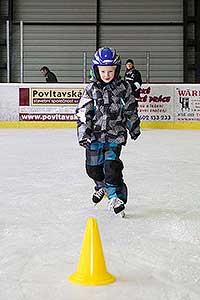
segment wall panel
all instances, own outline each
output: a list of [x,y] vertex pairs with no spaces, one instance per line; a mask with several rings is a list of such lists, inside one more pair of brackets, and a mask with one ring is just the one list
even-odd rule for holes
[[[40,82],[44,80],[39,71],[40,67],[47,64],[57,75],[60,82],[82,82],[83,78],[83,53],[87,52],[87,70],[88,72],[91,64],[91,57],[96,49],[96,45],[103,46],[111,46],[117,48],[122,57],[123,63],[122,71],[124,72],[124,63],[127,58],[134,58],[137,68],[141,70],[144,82],[147,77],[147,56],[150,55],[150,82],[157,82],[163,81],[168,82],[183,82],[183,0],[142,0],[138,1],[132,0],[98,0],[100,1],[88,0],[84,1],[80,0],[50,0],[46,1],[36,0],[14,0],[14,21],[12,37],[12,81],[20,81],[20,49],[19,22],[21,19],[24,23],[24,68],[25,82]],[[6,0],[1,0],[1,3],[7,3]],[[99,2],[99,8],[95,7]],[[100,12],[97,18],[97,12]],[[3,54],[5,57],[5,50]]]

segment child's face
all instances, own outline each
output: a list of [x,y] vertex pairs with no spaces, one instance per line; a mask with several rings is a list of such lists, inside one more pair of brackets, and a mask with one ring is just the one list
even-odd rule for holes
[[103,82],[108,83],[113,80],[113,79],[115,75],[116,66],[98,66],[99,72],[100,77],[102,81],[105,81]]

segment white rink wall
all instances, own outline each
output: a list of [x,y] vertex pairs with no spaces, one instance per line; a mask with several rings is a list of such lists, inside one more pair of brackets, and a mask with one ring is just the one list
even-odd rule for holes
[[[76,106],[83,92],[85,84],[33,84],[0,84],[0,124],[7,122],[7,125],[13,122],[21,123],[32,123],[39,124],[43,123],[44,127],[51,122],[55,125],[59,123],[66,125],[74,124],[76,120],[75,111]],[[141,95],[139,102],[139,106],[138,111],[144,127],[152,127],[156,124],[162,128],[174,127],[178,124],[187,129],[191,128],[200,129],[200,86],[196,84],[142,84]]]

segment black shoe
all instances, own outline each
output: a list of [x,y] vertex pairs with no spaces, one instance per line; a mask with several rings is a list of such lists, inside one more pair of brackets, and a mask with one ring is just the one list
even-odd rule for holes
[[94,195],[93,193],[92,201],[96,204],[100,202],[103,198],[105,194],[105,192],[103,188],[98,189],[100,190],[95,191]]

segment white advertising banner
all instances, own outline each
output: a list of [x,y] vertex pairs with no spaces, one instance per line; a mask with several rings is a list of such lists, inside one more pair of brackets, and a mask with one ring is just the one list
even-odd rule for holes
[[174,110],[173,97],[174,89],[173,85],[162,84],[143,84],[142,87],[139,102],[138,112],[141,120],[144,121],[150,121],[154,122],[156,121],[169,122],[174,121]]
[[200,84],[195,84],[187,85],[189,84],[185,85],[176,85],[175,88],[174,100],[175,104],[175,122],[199,122],[200,120]]
[[74,121],[77,119],[75,114],[75,110],[78,103],[82,94],[84,89],[83,85],[78,85],[74,84],[70,85],[64,85],[42,86],[20,87],[19,92],[19,120],[22,121],[70,121]]
[[[75,110],[77,105],[84,90],[85,84],[26,84],[6,84],[0,83],[0,121],[56,121],[70,122],[76,120]],[[175,122],[179,123],[184,122],[200,122],[200,84],[142,84],[141,95],[138,102],[138,112],[140,117],[143,122]]]

